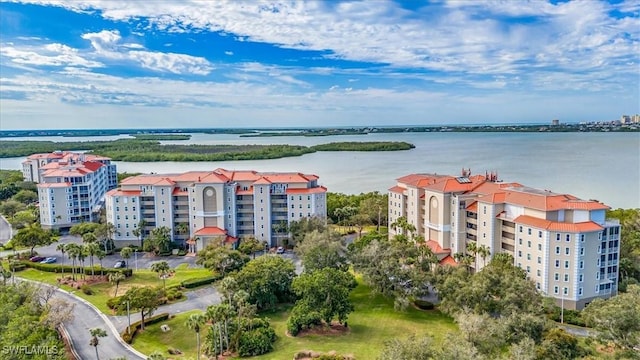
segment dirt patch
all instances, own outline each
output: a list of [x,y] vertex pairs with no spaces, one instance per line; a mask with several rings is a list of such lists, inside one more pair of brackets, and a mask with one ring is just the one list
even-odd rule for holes
[[62,285],[67,285],[73,288],[78,289],[84,285],[93,285],[108,282],[107,276],[103,276],[97,275],[93,276],[87,275],[85,279],[79,279],[76,274],[76,280],[72,280],[72,276],[66,276],[63,278],[58,278],[58,283]]
[[[336,336],[346,334],[350,332],[350,328],[337,322],[333,322],[329,325],[326,324],[309,329],[301,330],[296,337],[303,337],[309,335]],[[287,333],[287,337],[291,335]]]
[[294,356],[294,360],[311,360],[320,358],[322,356],[332,356],[336,359],[349,360],[353,360],[355,359],[352,354],[346,355],[340,355],[335,351],[330,351],[326,353],[313,351],[314,350],[304,350],[297,352]]

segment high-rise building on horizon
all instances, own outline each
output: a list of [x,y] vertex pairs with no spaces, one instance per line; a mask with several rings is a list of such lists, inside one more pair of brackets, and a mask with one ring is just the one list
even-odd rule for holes
[[[154,228],[165,227],[170,229],[172,241],[187,244],[190,252],[200,251],[210,242],[235,242],[239,238],[251,236],[271,246],[281,246],[288,235],[285,230],[291,222],[315,216],[326,218],[326,188],[318,184],[318,176],[299,173],[276,173],[217,169],[212,171],[195,171],[178,174],[153,174],[136,176],[124,179],[118,188],[108,192],[106,198],[106,210],[107,222],[113,224],[116,232],[114,238],[118,247],[124,244],[139,245],[139,238],[134,234],[141,231],[146,238]],[[141,224],[145,227],[135,232]]]
[[111,163],[111,159],[103,156],[73,152],[56,151],[52,153],[41,153],[28,156],[22,164],[22,170],[24,181],[32,181],[37,183],[40,220],[42,227],[48,229],[65,229],[82,222],[95,221],[99,219],[101,209],[104,204],[104,197],[107,191],[117,186],[117,174],[116,165]]
[[[471,171],[463,169],[461,176],[430,174],[412,174],[398,178],[395,186],[389,189],[389,225],[404,216],[408,223],[415,226],[417,235],[421,235],[442,264],[456,265],[455,254],[469,254],[474,256],[473,270],[480,271],[496,253],[506,253],[512,255],[515,265],[525,270],[540,291],[570,309],[582,309],[595,298],[606,298],[617,292],[618,266],[620,243],[620,222],[605,219],[606,211],[609,207],[597,201],[580,199],[572,195],[531,188],[517,183],[506,183],[499,181],[497,173],[486,173],[482,175],[471,175]],[[488,253],[479,252],[471,253],[470,249],[483,247]],[[394,236],[397,230],[390,227],[388,236]]]

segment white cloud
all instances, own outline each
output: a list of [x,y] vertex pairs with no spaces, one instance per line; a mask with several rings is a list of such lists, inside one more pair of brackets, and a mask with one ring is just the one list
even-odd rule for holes
[[224,54],[230,56],[234,55],[235,54],[231,51],[225,51]]
[[89,40],[98,55],[110,59],[135,61],[145,68],[157,71],[165,71],[177,74],[184,74],[207,75],[212,71],[213,67],[206,59],[185,54],[169,53],[139,50],[144,48],[142,45],[129,43],[120,44],[122,38],[120,34],[117,30],[103,30],[96,33],[87,33],[82,35],[82,39]]
[[11,43],[0,44],[0,56],[8,58],[12,63],[24,65],[45,66],[67,66],[102,67],[102,63],[88,59],[86,54],[82,54],[77,50],[62,44],[56,43],[52,43],[41,46],[21,46]]

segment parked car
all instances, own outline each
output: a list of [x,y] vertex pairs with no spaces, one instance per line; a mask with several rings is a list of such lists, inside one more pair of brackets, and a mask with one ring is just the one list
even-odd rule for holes
[[285,249],[281,246],[277,248],[276,253],[279,254],[283,254],[285,253]]
[[46,264],[52,264],[57,262],[57,259],[54,257],[48,257],[46,258],[39,263]]
[[124,260],[120,260],[115,263],[114,268],[125,268],[126,266],[126,262]]
[[30,261],[33,262],[40,262],[46,259],[44,258],[46,257],[38,256],[34,256],[30,258]]

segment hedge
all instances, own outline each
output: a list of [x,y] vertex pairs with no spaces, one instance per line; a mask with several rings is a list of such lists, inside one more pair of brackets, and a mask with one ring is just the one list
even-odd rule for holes
[[[136,334],[141,327],[142,321],[138,321],[131,323],[131,326],[126,328],[124,332],[121,335],[122,339],[129,344],[131,344]],[[169,319],[170,315],[169,313],[163,313],[147,318],[144,323],[146,326],[158,323]],[[130,331],[131,327],[133,330],[133,332]]]
[[[73,267],[69,265],[47,264],[43,264],[38,262],[22,261],[20,263],[27,267],[46,272],[65,273],[71,274]],[[130,269],[99,268],[94,267],[94,273],[99,275],[100,274],[109,275],[107,274],[121,272],[127,277],[132,276],[134,270]],[[76,273],[84,271],[84,274],[88,275],[91,274],[91,267],[75,267]]]
[[222,276],[217,274],[212,276],[207,277],[190,279],[188,280],[182,281],[180,285],[184,288],[188,289],[210,284],[218,280],[222,279]]

